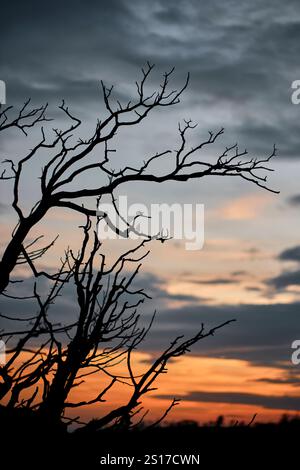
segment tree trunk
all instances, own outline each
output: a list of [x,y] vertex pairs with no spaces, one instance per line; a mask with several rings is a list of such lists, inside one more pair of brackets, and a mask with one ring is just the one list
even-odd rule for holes
[[39,414],[47,419],[53,423],[59,423],[65,406],[64,405],[69,392],[70,391],[66,389],[68,380],[68,372],[66,369],[65,364],[62,364],[58,369],[56,374],[50,387],[50,389],[46,397],[41,404],[39,408]]
[[81,362],[88,352],[89,348],[83,351],[77,341],[70,345],[67,357],[65,361],[58,364],[58,367],[47,394],[39,408],[39,413],[49,419],[54,423],[59,421],[64,410],[66,401],[77,375]]
[[25,218],[21,220],[17,228],[5,250],[1,261],[0,262],[0,293],[4,291],[8,285],[10,278],[11,273],[17,264],[17,260],[21,252],[23,243],[25,239],[32,227],[38,223],[43,217],[47,211],[48,207],[41,203],[32,214]]

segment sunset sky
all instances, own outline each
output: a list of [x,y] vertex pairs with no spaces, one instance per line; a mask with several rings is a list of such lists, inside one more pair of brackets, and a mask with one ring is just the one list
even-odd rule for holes
[[[214,419],[221,414],[229,420],[250,420],[255,412],[261,421],[276,420],[284,413],[300,412],[300,369],[291,362],[291,343],[300,337],[300,131],[300,107],[291,103],[291,83],[300,78],[300,4],[296,0],[264,2],[232,0],[225,2],[153,0],[118,0],[49,2],[41,8],[37,2],[31,0],[18,4],[17,12],[13,3],[6,2],[1,11],[3,40],[0,45],[1,58],[0,79],[7,83],[7,104],[19,106],[29,97],[35,105],[49,102],[49,114],[56,120],[45,127],[50,134],[52,127],[62,127],[66,124],[57,107],[64,98],[72,112],[83,120],[81,137],[93,132],[97,119],[105,115],[99,84],[101,79],[115,87],[115,98],[125,103],[135,95],[135,81],[141,78],[140,68],[148,60],[156,66],[150,86],[157,87],[162,73],[175,66],[173,84],[178,89],[189,71],[192,77],[179,105],[155,111],[141,126],[120,130],[115,140],[113,162],[117,170],[126,163],[138,163],[158,151],[173,150],[179,146],[178,125],[179,120],[192,118],[199,126],[190,134],[190,145],[206,139],[209,131],[226,130],[215,145],[204,149],[206,160],[214,161],[225,147],[238,142],[240,149],[247,148],[250,157],[268,157],[276,143],[278,156],[269,163],[274,170],[268,177],[268,186],[281,194],[269,192],[239,178],[210,177],[188,183],[169,183],[162,185],[132,184],[119,188],[119,195],[127,195],[129,202],[152,203],[199,203],[205,206],[205,242],[202,250],[186,251],[184,241],[154,242],[136,284],[147,289],[152,298],[141,308],[146,321],[155,309],[157,314],[153,329],[137,357],[137,368],[141,367],[179,334],[192,335],[204,323],[208,328],[230,319],[238,320],[196,345],[190,354],[171,363],[168,374],[159,380],[158,390],[145,400],[145,407],[152,409],[149,418],[159,417],[174,396],[184,400],[169,416],[169,420],[194,419],[202,422]],[[60,235],[54,247],[40,261],[40,268],[55,269],[66,246],[79,247],[83,219],[78,214],[57,209],[49,212],[43,222],[30,234],[29,241],[43,233],[47,242]],[[29,168],[22,183],[23,207],[29,209],[38,198],[39,174],[47,156],[44,152],[36,158]],[[38,135],[34,132],[26,138],[21,134],[7,133],[0,141],[1,160],[22,157],[35,141]],[[16,220],[10,206],[10,183],[1,184],[1,248],[7,243]],[[66,287],[65,297],[54,308],[59,318],[68,318],[76,309],[71,287]],[[29,303],[12,302],[5,298],[0,309],[26,315],[33,306]],[[104,248],[112,259],[129,241],[104,241]],[[86,382],[75,394],[94,396],[99,385],[95,377]],[[103,404],[82,410],[82,418],[98,416],[107,405]],[[126,391],[121,387],[110,395],[113,403],[120,403]],[[97,174],[91,174],[81,183],[85,188],[97,181]],[[17,268],[13,274],[17,277],[30,275],[25,268]],[[24,294],[30,287],[30,279],[20,288]],[[39,284],[42,293],[48,285],[42,279]]]

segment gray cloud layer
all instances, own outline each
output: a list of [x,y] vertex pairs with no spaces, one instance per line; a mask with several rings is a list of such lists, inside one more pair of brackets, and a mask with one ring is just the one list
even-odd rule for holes
[[284,290],[288,287],[290,286],[299,285],[300,281],[300,270],[296,270],[292,271],[286,271],[268,280],[267,283],[268,284],[278,290]]
[[[295,410],[300,411],[300,397],[292,396],[267,396],[249,393],[231,392],[211,392],[193,391],[182,397],[186,401],[221,403],[249,405],[261,406],[270,409],[286,410],[291,411]],[[172,398],[168,395],[161,395],[156,398]]]
[[193,351],[203,356],[209,356],[232,359],[242,359],[258,365],[283,367],[292,370],[291,355],[291,342],[300,337],[299,318],[300,303],[291,304],[255,305],[211,306],[206,305],[192,306],[166,310],[160,312],[153,327],[153,334],[145,346],[151,349],[160,349],[162,344],[177,336],[178,332],[188,335],[193,335],[200,327],[202,321],[207,329],[231,319],[236,319],[236,322],[218,331],[215,336],[204,339],[194,346]]
[[279,259],[285,261],[291,261],[300,262],[300,246],[294,246],[296,247],[289,248],[281,252],[279,256]]
[[[300,284],[300,269],[296,269],[292,270],[285,270],[276,276],[266,280],[266,285],[270,286],[277,290],[284,290],[291,286],[295,286]],[[299,266],[300,258],[300,246],[293,246],[295,247],[288,248],[279,253],[278,258],[281,261],[289,261],[296,262]]]
[[[159,351],[180,334],[192,337],[201,327],[201,322],[208,329],[234,318],[235,322],[218,331],[214,336],[205,339],[193,347],[193,353],[203,356],[245,360],[257,365],[277,367],[297,372],[298,368],[291,363],[291,343],[300,337],[299,319],[300,303],[263,305],[226,305],[214,306],[206,305],[201,299],[197,299],[192,296],[178,295],[173,296],[168,294],[161,280],[152,274],[144,274],[135,282],[134,289],[145,288],[148,293],[152,295],[154,300],[146,301],[141,310],[141,321],[148,323],[154,310],[158,311],[154,324],[148,337],[143,344],[143,350],[150,351]],[[52,319],[58,318],[63,324],[71,324],[77,318],[78,308],[76,301],[76,294],[72,285],[68,284],[64,289],[63,294],[51,308]],[[1,311],[13,317],[24,318],[30,317],[36,311],[37,307],[33,300],[18,301],[1,297]],[[30,282],[18,285],[18,296],[31,295]],[[0,319],[1,327],[9,331],[15,328],[15,323]],[[48,289],[48,282],[40,279],[38,291],[45,295]],[[181,307],[173,308],[167,307],[166,301],[182,301]],[[21,328],[25,327],[23,322]]]
[[299,25],[300,5],[296,0],[280,1],[248,2],[235,0],[220,2],[156,0],[152,2],[119,0],[56,1],[41,6],[36,0],[18,3],[17,13],[15,2],[5,2],[1,12],[3,19],[2,31],[3,39],[0,45],[2,79],[7,81],[8,101],[21,101],[31,95],[35,101],[48,101],[56,103],[62,98],[85,109],[94,108],[99,99],[98,79],[103,78],[119,86],[119,93],[125,97],[130,96],[129,86],[136,79],[137,69],[147,60],[155,62],[163,70],[175,64],[179,80],[190,70],[192,78],[184,105],[183,117],[196,109],[196,114],[204,128],[212,121],[215,128],[225,124],[231,138],[240,142],[241,146],[247,146],[251,152],[268,153],[273,143],[277,143],[282,156],[298,157],[300,140],[299,125],[299,107],[291,104],[291,82],[299,78],[300,29]]

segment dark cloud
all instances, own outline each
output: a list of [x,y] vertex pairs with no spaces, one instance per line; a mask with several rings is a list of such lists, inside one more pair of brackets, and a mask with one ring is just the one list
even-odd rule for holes
[[283,251],[279,254],[279,259],[285,261],[293,261],[300,262],[300,246],[294,246],[296,247],[289,248]]
[[267,384],[286,385],[291,385],[297,387],[299,387],[300,385],[300,379],[299,375],[292,375],[292,376],[285,378],[261,378],[254,380],[257,382],[265,383]]
[[228,359],[239,359],[251,362],[252,364],[290,369],[291,370],[298,369],[291,364],[292,342],[300,336],[299,320],[300,302],[290,304],[254,305],[222,305],[218,306],[200,305],[189,306],[173,309],[159,310],[151,333],[143,346],[148,351],[156,351],[161,349],[162,345],[168,344],[171,340],[179,334],[183,334],[187,337],[194,335],[196,331],[200,329],[202,322],[207,330],[232,318],[237,321],[216,332],[213,337],[209,337],[193,346],[193,353],[208,357],[216,357]]
[[295,194],[297,195],[292,196],[288,199],[288,203],[292,206],[299,206],[300,204],[300,194]]
[[246,286],[245,289],[250,292],[257,292],[262,291],[262,288],[261,288],[257,286]]
[[[0,312],[13,318],[25,319],[32,316],[38,309],[37,299],[33,298],[33,288],[34,282],[37,282],[37,292],[42,296],[46,296],[50,292],[51,284],[48,279],[41,277],[37,280],[31,276],[20,283],[12,284],[5,294],[0,297]],[[207,298],[200,298],[192,295],[180,294],[171,294],[167,292],[165,282],[162,278],[146,272],[147,273],[140,273],[134,280],[132,286],[132,291],[138,291],[142,289],[152,298],[145,301],[143,312],[147,314],[152,314],[155,309],[165,309],[168,302],[173,301],[180,302],[184,305],[193,305],[207,302]],[[78,306],[76,298],[76,290],[73,283],[70,281],[63,286],[61,297],[57,297],[50,310],[51,318],[58,317],[63,324],[69,324],[76,320],[78,313]],[[0,328],[9,329],[9,331],[22,329],[24,325],[0,317]],[[123,301],[133,302],[140,298],[139,294],[134,295],[127,294],[122,297]],[[154,307],[152,299],[156,299]],[[11,298],[16,295],[19,299]]]
[[[261,395],[249,393],[231,392],[213,392],[193,391],[188,394],[180,397],[186,401],[202,402],[235,404],[248,405],[261,406],[268,409],[286,410],[293,411],[300,411],[300,396],[286,396],[288,395],[279,396]],[[172,397],[168,395],[160,395],[155,397],[158,398],[170,399]]]
[[185,303],[204,303],[210,299],[206,297],[202,297],[184,294],[172,294],[167,292],[166,287],[166,281],[162,278],[151,273],[147,272],[148,273],[141,273],[134,281],[134,285],[135,289],[144,289],[151,297],[157,301],[161,300],[164,301],[171,301],[169,300],[177,301],[181,301]]
[[[265,282],[266,286],[272,287],[277,290],[284,290],[291,286],[300,285],[300,269],[295,270],[286,270],[278,275],[268,279]],[[300,246],[293,246],[295,247],[288,248],[279,253],[278,258],[281,261],[293,261],[299,263],[300,261]]]
[[300,336],[299,320],[300,303],[290,304],[254,305],[226,305],[216,306],[202,305],[159,311],[151,334],[143,347],[149,350],[159,350],[161,346],[177,336],[178,332],[190,336],[200,329],[202,321],[207,330],[230,319],[235,319],[237,321],[219,330],[216,334],[201,341],[193,347],[193,353],[199,354],[206,357],[217,357],[229,359],[241,359],[257,365],[285,368],[292,371],[296,368],[291,364],[292,342]]
[[176,65],[178,81],[190,70],[192,79],[184,104],[187,114],[196,108],[204,112],[198,118],[205,124],[205,116],[211,113],[216,128],[225,124],[231,138],[240,142],[241,146],[247,146],[252,153],[268,154],[274,141],[278,145],[280,156],[299,157],[300,137],[298,126],[299,118],[299,108],[291,104],[291,82],[299,78],[297,65],[300,50],[299,3],[293,0],[283,3],[278,0],[271,2],[240,2],[236,0],[221,3],[215,0],[211,2],[158,0],[150,2],[136,0],[129,2],[123,0],[53,1],[41,9],[38,1],[31,0],[18,4],[17,14],[14,2],[6,2],[2,7],[1,13],[5,21],[2,27],[3,40],[0,47],[2,61],[1,76],[7,83],[8,101],[22,101],[30,95],[36,101],[58,102],[62,98],[93,110],[98,97],[98,81],[102,78],[118,85],[119,93],[125,97],[131,94],[129,84],[134,84],[138,68],[147,60],[156,62],[162,71]]
[[[145,288],[146,292],[152,295],[153,300],[147,300],[140,309],[142,324],[148,324],[150,317],[155,309],[158,311],[151,331],[143,344],[143,350],[150,352],[159,351],[178,335],[193,336],[204,324],[206,331],[231,319],[236,319],[236,321],[217,331],[215,335],[204,339],[194,346],[192,350],[193,354],[199,354],[203,357],[215,357],[229,359],[238,359],[248,361],[253,364],[280,368],[291,371],[297,371],[297,366],[293,366],[291,362],[291,343],[300,336],[299,319],[300,303],[263,305],[209,305],[199,299],[192,296],[167,294],[166,286],[160,278],[148,273],[145,273],[136,279],[133,289]],[[51,318],[58,318],[62,324],[71,324],[78,316],[78,307],[76,301],[76,294],[73,284],[69,283],[64,287],[63,294],[50,309]],[[13,300],[2,296],[1,303],[1,313],[20,318],[31,317],[37,310],[37,303],[33,300]],[[19,296],[32,296],[32,278],[23,283],[14,285],[8,293],[16,289]],[[47,280],[40,278],[38,282],[38,290],[41,295],[46,295],[50,286]],[[1,328],[12,330],[15,326],[15,322],[10,322],[1,318]],[[169,308],[170,301],[182,301],[182,306],[177,308]]]
[[292,271],[286,271],[274,277],[267,280],[266,279],[266,284],[278,290],[283,290],[290,286],[299,285],[300,283],[300,270],[296,270]]
[[[141,309],[142,321],[147,322],[154,309],[158,310],[157,316],[152,331],[145,343],[144,348],[149,351],[159,350],[180,333],[190,336],[200,329],[202,322],[207,330],[230,319],[237,319],[235,322],[218,331],[214,337],[210,337],[198,343],[192,350],[196,353],[200,353],[205,356],[240,359],[263,365],[280,366],[284,363],[293,370],[290,360],[291,352],[291,343],[300,336],[299,319],[300,303],[261,305],[221,305],[217,306],[204,304],[207,299],[203,300],[193,296],[180,294],[172,295],[167,292],[167,287],[163,279],[150,273],[142,273],[136,278],[132,288],[135,290],[144,289],[153,299],[146,301]],[[62,321],[72,322],[77,313],[76,296],[73,284],[69,283],[64,288],[63,294],[51,309],[53,314]],[[1,312],[14,316],[30,315],[37,307],[34,300],[16,301],[2,297],[2,305]],[[21,284],[14,285],[9,293],[16,289],[19,296],[27,296],[32,294],[32,278]],[[49,282],[41,278],[38,284],[38,290],[45,296],[49,288]],[[173,300],[182,301],[184,306],[176,308],[169,308],[168,303]]]
[[188,282],[195,284],[212,285],[227,284],[231,284],[239,281],[236,281],[238,280],[227,278],[213,278],[215,279],[207,280],[200,280],[202,279],[196,280],[189,280]]
[[[13,319],[11,321],[6,318],[0,318],[0,330],[9,331],[23,331],[26,324],[25,319],[35,316],[39,310],[38,302],[33,295],[33,286],[35,281],[37,285],[37,291],[41,298],[46,298],[50,291],[51,287],[50,281],[43,277],[37,279],[33,278],[24,279],[23,282],[13,284],[8,288],[6,293],[0,296],[0,313]],[[51,320],[56,322],[58,318],[62,325],[73,323],[77,317],[78,313],[78,306],[76,302],[76,292],[73,285],[70,282],[64,285],[62,296],[58,297],[51,307],[49,314]],[[24,320],[20,322],[14,320],[15,318]],[[19,299],[10,298],[16,295]]]

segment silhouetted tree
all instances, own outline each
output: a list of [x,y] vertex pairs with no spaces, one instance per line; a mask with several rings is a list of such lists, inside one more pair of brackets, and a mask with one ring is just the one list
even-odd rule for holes
[[[28,320],[28,329],[5,332],[1,336],[8,339],[7,344],[13,344],[8,352],[9,360],[0,370],[2,381],[0,385],[0,398],[8,397],[8,407],[26,407],[35,411],[46,420],[58,424],[68,409],[104,401],[105,394],[117,383],[128,385],[131,391],[129,399],[124,405],[112,410],[100,418],[87,423],[87,429],[98,429],[111,424],[122,426],[133,426],[132,418],[142,410],[141,399],[147,393],[154,390],[153,384],[159,375],[167,371],[166,365],[170,359],[181,356],[187,352],[193,344],[213,334],[218,329],[230,323],[233,319],[206,331],[203,324],[195,335],[187,340],[181,334],[149,365],[143,373],[136,374],[132,362],[132,354],[145,338],[153,322],[154,315],[147,326],[140,326],[140,317],[138,308],[148,294],[142,289],[135,289],[131,286],[148,251],[141,252],[150,239],[144,240],[118,257],[111,267],[107,267],[106,259],[101,250],[101,243],[94,231],[91,241],[91,222],[89,218],[83,228],[84,234],[81,248],[75,256],[72,250],[67,250],[60,271],[44,301],[34,285],[34,297],[38,306],[38,313]],[[66,325],[56,316],[54,304],[57,298],[61,294],[66,283],[74,283],[76,289],[77,311],[74,315],[75,320]],[[101,387],[97,396],[89,401],[69,402],[68,397],[73,388],[81,385],[82,378],[93,374],[110,379],[108,383]],[[119,373],[115,371],[123,361],[126,365],[127,373]],[[159,421],[160,422],[177,402],[175,398]],[[24,322],[24,319],[14,318],[15,322]]]
[[[224,130],[209,133],[208,138],[191,148],[187,142],[188,132],[195,127],[190,120],[179,126],[180,146],[176,151],[166,150],[159,152],[146,159],[138,168],[126,166],[125,161],[121,170],[115,171],[107,167],[110,162],[110,153],[115,151],[108,146],[118,131],[124,127],[136,125],[145,119],[153,109],[176,105],[188,84],[189,76],[180,90],[169,90],[169,81],[174,69],[165,74],[158,91],[147,94],[145,88],[147,80],[154,66],[148,63],[146,68],[142,70],[142,79],[136,83],[137,91],[137,99],[124,105],[119,102],[114,106],[111,99],[113,87],[107,88],[102,81],[103,100],[108,115],[98,122],[90,138],[71,143],[73,134],[81,126],[81,121],[72,114],[64,102],[59,108],[72,123],[64,130],[53,129],[54,137],[48,139],[42,125],[41,130],[41,138],[27,154],[17,162],[10,160],[4,161],[11,169],[4,169],[1,175],[1,180],[13,180],[13,200],[12,205],[18,217],[18,223],[4,252],[0,265],[0,292],[7,287],[12,269],[25,257],[36,257],[35,251],[27,253],[24,244],[27,236],[33,227],[41,221],[50,208],[63,207],[94,217],[98,210],[85,207],[79,201],[83,198],[98,198],[104,195],[113,195],[113,191],[121,185],[127,182],[143,181],[147,182],[186,181],[211,175],[238,176],[259,186],[272,191],[266,185],[266,176],[261,176],[261,170],[272,171],[266,165],[275,154],[275,146],[270,156],[264,159],[252,159],[243,161],[239,159],[246,155],[247,150],[240,152],[236,144],[228,148],[213,162],[203,160],[196,156],[199,150],[214,143]],[[40,188],[41,192],[39,200],[26,215],[20,206],[19,195],[20,184],[25,166],[33,162],[34,158],[45,149],[49,151],[49,158],[40,175]],[[47,105],[29,110],[28,100],[16,116],[10,119],[11,106],[0,109],[0,131],[17,128],[26,136],[31,128],[49,121],[46,115]],[[82,187],[78,189],[70,189],[69,185],[91,170],[101,170],[103,176],[107,177],[107,182],[95,187]],[[173,169],[163,174],[151,170],[153,163],[173,153]],[[103,151],[103,160],[90,163],[89,158],[95,148],[101,146]]]
[[[18,223],[4,252],[0,267],[0,290],[4,296],[22,300],[22,296],[7,293],[11,272],[17,264],[28,264],[35,278],[46,276],[50,287],[46,297],[40,293],[36,282],[31,297],[37,302],[38,312],[27,319],[1,314],[3,318],[16,322],[18,326],[15,331],[2,331],[0,335],[9,346],[7,363],[0,368],[0,398],[5,400],[7,408],[28,408],[44,419],[58,424],[64,417],[68,422],[74,422],[66,415],[69,409],[104,401],[105,394],[117,383],[127,384],[131,392],[125,404],[112,410],[87,424],[85,429],[98,429],[108,425],[130,427],[134,426],[133,417],[142,411],[141,401],[144,395],[154,389],[153,383],[166,369],[169,359],[183,355],[196,343],[232,321],[228,321],[206,331],[203,324],[194,336],[187,339],[180,335],[141,373],[134,373],[133,353],[145,338],[152,324],[153,318],[147,326],[141,325],[138,307],[148,295],[143,289],[135,290],[131,287],[147,252],[142,251],[153,238],[164,240],[162,235],[151,236],[146,234],[137,245],[119,256],[109,267],[101,248],[101,242],[92,230],[92,217],[98,222],[100,217],[112,226],[107,213],[99,213],[96,208],[88,208],[76,201],[87,197],[99,200],[102,195],[110,195],[114,204],[114,189],[127,182],[140,181],[161,183],[167,181],[185,181],[211,175],[238,176],[270,191],[266,184],[266,176],[261,176],[261,170],[272,171],[266,165],[275,154],[275,147],[267,159],[241,159],[248,151],[240,152],[236,144],[224,150],[213,163],[197,158],[197,151],[212,144],[224,131],[210,132],[206,140],[191,148],[187,143],[187,134],[195,127],[190,120],[179,126],[180,146],[173,154],[173,169],[163,174],[151,170],[152,165],[172,151],[165,150],[148,158],[138,167],[125,166],[116,172],[108,168],[111,149],[108,145],[120,128],[137,124],[147,117],[153,109],[177,104],[188,83],[188,78],[180,90],[169,90],[169,79],[174,70],[165,73],[158,92],[145,94],[145,84],[154,66],[148,64],[137,87],[137,100],[114,108],[111,100],[112,88],[108,88],[102,83],[104,102],[108,116],[98,122],[90,138],[71,143],[73,134],[81,124],[80,120],[73,116],[63,101],[60,109],[72,122],[66,130],[54,130],[55,137],[49,140],[41,126],[41,139],[19,162],[5,161],[11,168],[2,172],[1,180],[13,180],[13,207],[18,217]],[[32,228],[54,207],[62,207],[77,211],[87,217],[81,247],[77,255],[68,247],[58,273],[39,271],[34,262],[43,256],[56,240],[41,248],[34,247],[40,237],[26,244],[26,238]],[[20,206],[19,191],[25,165],[29,164],[36,155],[45,149],[49,150],[49,158],[41,173],[41,194],[39,200],[26,215]],[[50,120],[46,116],[47,105],[29,110],[27,101],[15,118],[10,118],[11,107],[0,110],[0,131],[16,127],[26,135],[30,129]],[[106,377],[107,382],[93,399],[74,403],[69,400],[71,390],[80,386],[85,377],[94,374]],[[55,315],[55,303],[67,284],[76,288],[77,312],[71,322],[67,323]],[[99,169],[109,181],[96,187],[84,187],[70,190],[69,184],[92,169]],[[87,160],[95,147],[103,145],[103,160],[91,163]],[[117,372],[120,362],[126,363],[127,374]],[[134,224],[127,223],[126,235],[135,230]],[[177,404],[175,398],[160,420]]]

